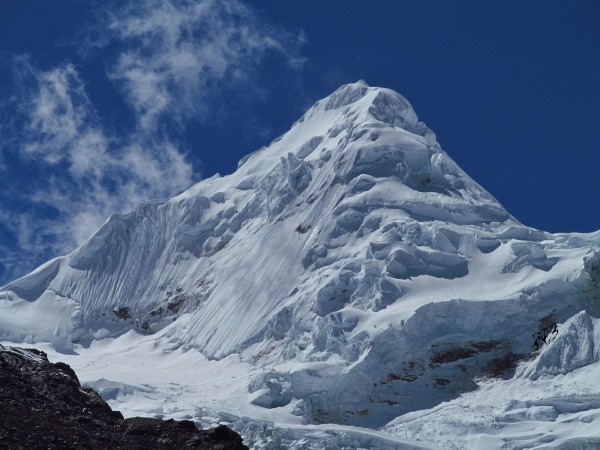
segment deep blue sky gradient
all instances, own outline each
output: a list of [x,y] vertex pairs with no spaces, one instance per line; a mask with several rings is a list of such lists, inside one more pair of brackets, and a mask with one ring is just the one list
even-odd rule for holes
[[[292,68],[276,55],[267,56],[254,70],[255,87],[214,85],[213,115],[186,121],[183,130],[177,130],[183,148],[193,166],[196,179],[234,172],[239,159],[285,132],[308,107],[343,84],[363,78],[369,85],[388,87],[401,93],[412,103],[418,115],[437,135],[443,149],[467,172],[524,224],[551,232],[588,232],[600,229],[600,125],[600,1],[468,0],[453,2],[445,0],[383,0],[375,2],[340,0],[257,0],[245,2],[263,22],[305,38],[299,53],[306,60],[301,67]],[[43,2],[7,0],[0,4],[0,96],[6,100],[17,91],[11,66],[12,57],[25,54],[42,71],[68,61],[76,66],[103,126],[116,136],[134,126],[131,111],[107,75],[107,68],[121,44],[115,43],[83,52],[79,43],[96,21],[95,11],[100,3],[70,0]],[[43,187],[44,173],[5,149],[4,160],[12,169],[4,173],[0,209],[16,212],[32,207],[14,199],[10,189],[26,191]],[[10,233],[0,223],[0,245],[18,252]],[[0,265],[0,283],[16,275]],[[0,120],[14,113],[6,106],[0,113]],[[38,214],[51,216],[57,213],[51,208]]]

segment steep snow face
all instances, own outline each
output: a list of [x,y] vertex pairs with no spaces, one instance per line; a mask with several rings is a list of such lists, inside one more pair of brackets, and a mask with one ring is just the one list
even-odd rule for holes
[[56,259],[0,290],[0,338],[17,342],[52,342],[61,349],[119,336],[131,330],[152,337],[157,345],[199,350],[208,359],[224,360],[236,354],[247,370],[246,399],[251,408],[270,410],[284,408],[308,421],[377,427],[405,413],[430,407],[477,388],[476,377],[510,377],[518,362],[532,358],[533,335],[551,323],[570,324],[580,337],[556,341],[557,349],[530,368],[534,380],[536,374],[564,373],[564,364],[575,351],[579,367],[598,362],[596,345],[600,263],[598,235],[553,235],[521,225],[487,192],[465,174],[440,147],[433,132],[420,122],[407,100],[395,92],[358,83],[346,85],[313,106],[286,134],[241,161],[235,174],[204,180],[170,201],[144,203],[128,215],[114,216],[83,246],[67,257]]

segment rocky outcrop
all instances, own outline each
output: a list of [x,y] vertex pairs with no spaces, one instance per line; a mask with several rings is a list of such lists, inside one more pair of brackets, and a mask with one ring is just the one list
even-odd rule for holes
[[149,418],[134,418],[124,419],[120,412],[112,411],[106,402],[93,390],[81,386],[75,373],[66,363],[49,363],[45,353],[34,349],[24,349],[0,345],[0,448],[21,449],[95,449],[199,449],[238,450],[247,449],[239,435],[224,426],[209,430],[198,430],[192,421],[161,420]]

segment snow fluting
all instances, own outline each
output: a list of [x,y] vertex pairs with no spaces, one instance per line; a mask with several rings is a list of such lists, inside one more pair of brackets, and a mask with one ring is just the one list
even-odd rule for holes
[[[600,438],[600,427],[600,390],[589,378],[600,373],[600,233],[551,234],[522,225],[448,156],[405,98],[390,89],[370,87],[362,81],[345,85],[309,109],[283,136],[241,160],[234,174],[207,178],[173,199],[143,203],[129,214],[112,216],[96,234],[70,255],[52,260],[30,274],[0,289],[0,340],[40,347],[70,364],[81,378],[124,414],[189,418],[201,423],[227,422],[244,436],[246,445],[256,448],[476,448],[553,448],[574,448],[587,439]],[[588,389],[580,392],[568,383],[555,383],[552,393],[540,386],[570,376]],[[582,426],[556,426],[565,414]],[[574,409],[566,398],[584,398]],[[530,434],[514,431],[526,422]]]

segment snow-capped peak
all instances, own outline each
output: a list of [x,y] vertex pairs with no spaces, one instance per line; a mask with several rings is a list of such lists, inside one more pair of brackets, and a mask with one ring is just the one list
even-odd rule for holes
[[280,160],[289,167],[298,168],[302,163],[325,166],[325,170],[344,183],[353,181],[360,175],[371,176],[375,178],[395,177],[416,192],[435,192],[492,207],[495,211],[490,214],[490,220],[505,220],[509,216],[494,198],[464,173],[439,146],[433,133],[417,116],[409,102],[401,95],[389,89],[370,87],[363,81],[342,86],[332,94],[314,105],[294,124],[290,130],[269,145],[241,160],[235,176],[245,177],[242,186],[250,186],[253,180],[270,173]]
[[[23,316],[24,326],[5,326],[4,336],[61,341],[96,339],[120,334],[130,328],[147,333],[154,333],[188,312],[194,316],[179,339],[217,358],[241,350],[270,334],[269,325],[289,302],[302,306],[304,317],[323,316],[349,305],[362,309],[381,309],[395,302],[407,290],[400,281],[421,274],[444,278],[466,275],[469,256],[463,242],[466,230],[457,227],[524,229],[484,190],[464,173],[436,143],[434,135],[418,118],[407,100],[392,90],[370,87],[362,81],[345,85],[309,109],[284,135],[241,161],[235,174],[204,180],[168,202],[147,202],[129,214],[113,216],[87,243],[67,257],[59,259],[6,286],[4,295],[13,305],[25,301],[13,314]],[[353,267],[345,277],[357,286],[341,297],[327,287],[343,267]],[[45,324],[28,324],[29,309],[45,316]],[[244,310],[243,323],[231,319]],[[478,233],[468,232],[473,240],[479,239]],[[369,296],[357,288],[368,286]],[[307,291],[301,295],[298,290],[306,284]]]
[[[435,134],[419,121],[412,107],[406,99],[394,91],[387,89],[370,87],[362,80],[355,83],[343,85],[329,96],[315,103],[292,127],[288,132],[274,141],[271,145],[249,155],[241,160],[238,168],[249,162],[248,171],[257,170],[252,163],[259,159],[262,165],[269,162],[270,157],[288,156],[282,153],[282,148],[285,152],[285,145],[274,145],[283,140],[297,158],[302,159],[309,157],[324,139],[335,138],[343,132],[350,133],[371,127],[374,133],[385,124],[402,129],[424,139],[418,139],[432,146],[439,147],[435,140]],[[303,143],[298,141],[306,139]]]
[[[562,324],[585,308],[594,317],[600,316],[597,294],[597,235],[553,235],[521,225],[488,193],[460,169],[444,151],[404,97],[388,89],[371,87],[361,81],[343,86],[311,108],[287,132],[267,146],[241,160],[235,174],[203,180],[170,201],[145,203],[126,215],[113,216],[87,243],[65,258],[56,259],[0,290],[0,338],[14,341],[51,342],[58,347],[86,346],[106,338],[129,341],[136,332],[160,349],[194,349],[210,360],[236,361],[247,379],[232,390],[255,413],[275,420],[270,410],[284,407],[289,421],[292,416],[308,421],[380,426],[403,413],[431,407],[477,387],[473,379],[483,376],[500,377],[513,373],[518,363],[531,357],[531,336],[550,321]],[[526,373],[545,373],[540,365]],[[595,353],[584,360],[588,364],[598,359]]]

